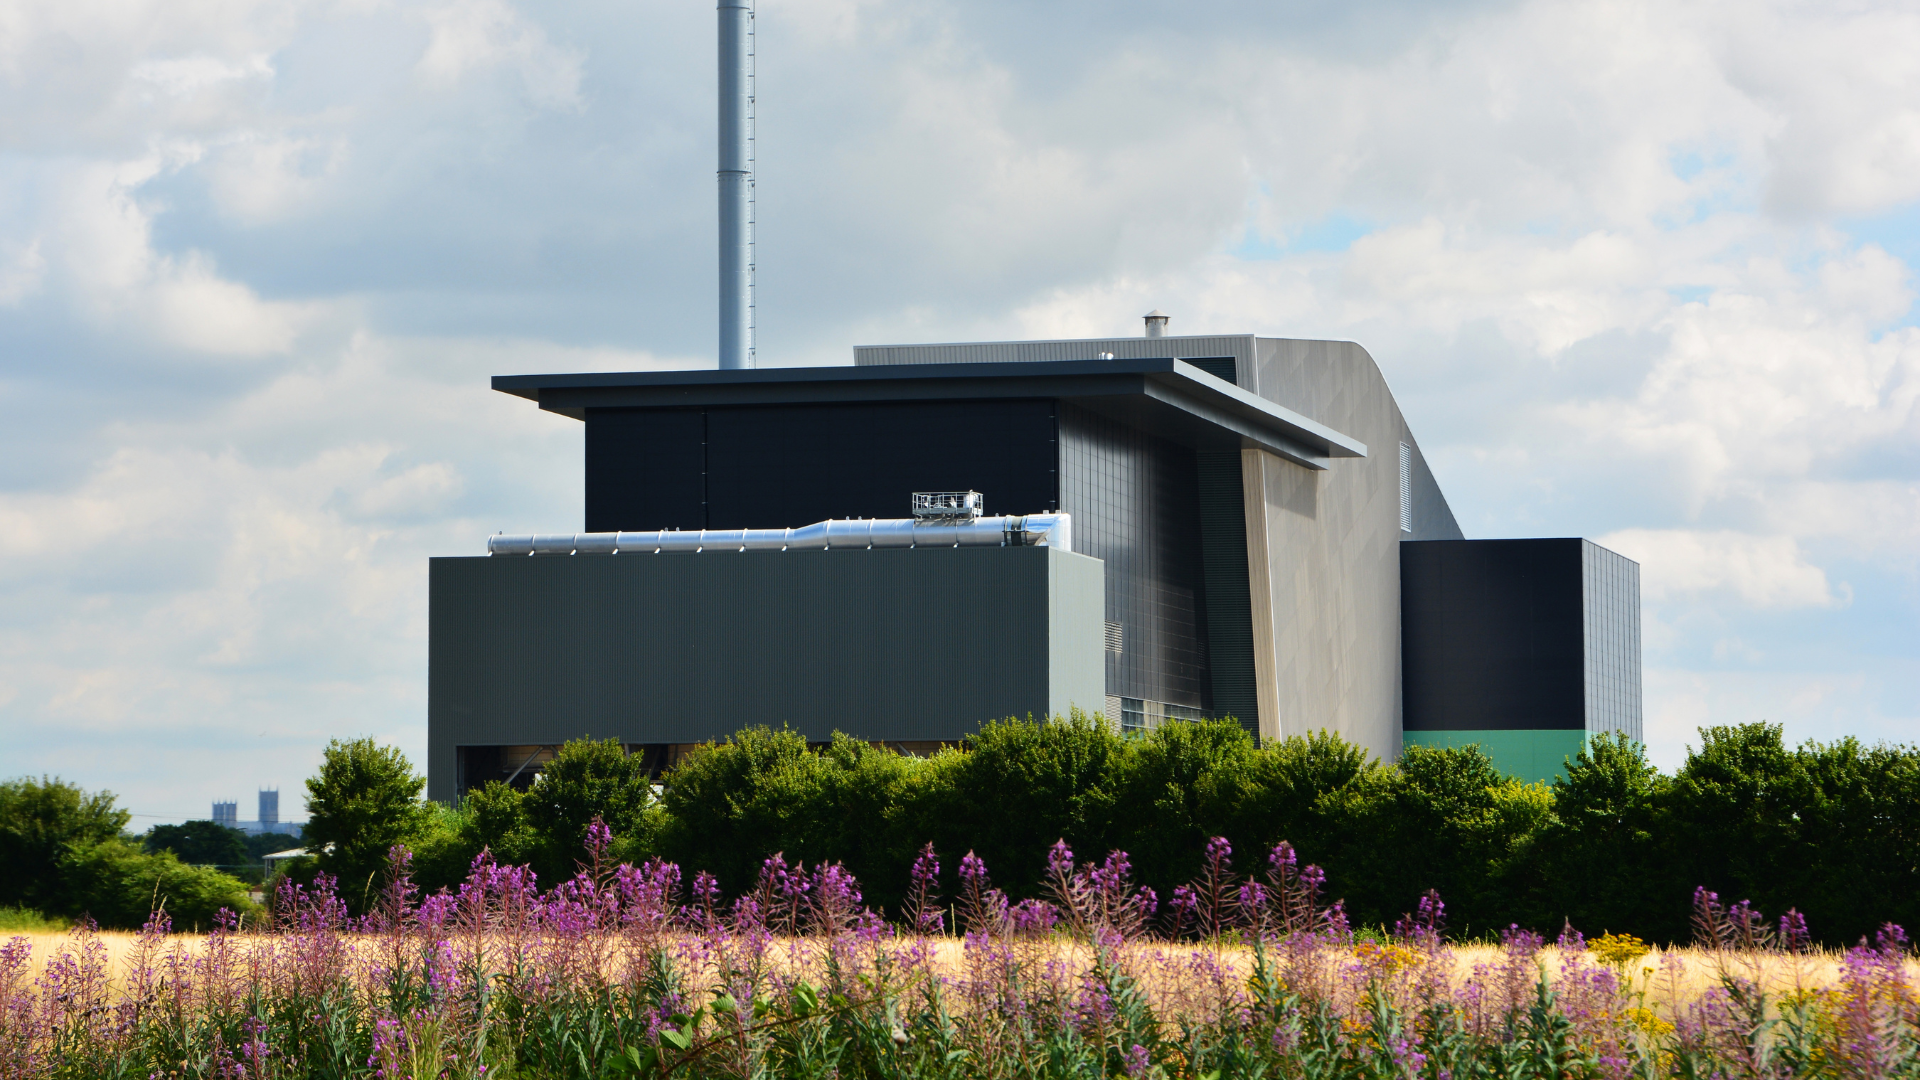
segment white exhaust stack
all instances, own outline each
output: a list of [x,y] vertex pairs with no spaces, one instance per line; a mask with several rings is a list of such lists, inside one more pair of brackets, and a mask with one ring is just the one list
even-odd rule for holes
[[754,252],[754,12],[752,0],[718,0],[718,58],[719,368],[746,369],[755,367]]
[[1145,338],[1159,338],[1164,337],[1170,317],[1156,309],[1144,316],[1145,328]]

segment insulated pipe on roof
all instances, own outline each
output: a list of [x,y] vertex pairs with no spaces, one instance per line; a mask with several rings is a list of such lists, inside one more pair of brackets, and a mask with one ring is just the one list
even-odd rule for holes
[[907,519],[846,519],[821,522],[800,528],[517,535],[489,536],[487,547],[489,555],[638,554],[723,551],[855,550],[991,546],[1049,546],[1072,551],[1070,514],[1054,513],[942,521]]

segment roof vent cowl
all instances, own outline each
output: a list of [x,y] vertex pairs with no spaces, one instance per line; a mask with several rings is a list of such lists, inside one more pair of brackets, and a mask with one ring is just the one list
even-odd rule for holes
[[1157,338],[1164,337],[1170,317],[1156,309],[1144,316],[1145,328],[1145,338]]

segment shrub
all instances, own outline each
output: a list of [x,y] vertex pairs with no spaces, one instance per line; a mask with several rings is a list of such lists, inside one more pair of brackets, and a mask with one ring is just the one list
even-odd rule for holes
[[327,747],[319,773],[307,781],[309,821],[303,832],[305,846],[316,855],[317,869],[340,880],[343,897],[356,911],[368,903],[391,846],[412,840],[427,821],[427,812],[418,799],[426,781],[414,774],[406,757],[396,748],[379,746],[369,737],[349,741],[333,740]]
[[256,910],[240,880],[215,870],[184,864],[170,852],[147,853],[116,837],[102,843],[72,847],[61,863],[61,879],[68,894],[64,910],[95,920],[100,926],[133,929],[142,926],[152,912],[163,909],[180,929],[211,928],[222,907],[242,916]]
[[0,905],[13,905],[55,912],[64,898],[59,867],[72,845],[93,845],[116,838],[132,816],[116,807],[111,792],[86,793],[76,785],[45,777],[38,780],[26,778],[0,783],[0,885]]

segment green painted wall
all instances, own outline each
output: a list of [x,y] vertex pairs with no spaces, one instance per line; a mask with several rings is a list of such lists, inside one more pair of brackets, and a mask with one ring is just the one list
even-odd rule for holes
[[1564,774],[1565,761],[1584,749],[1587,734],[1579,729],[1522,729],[1502,730],[1404,731],[1403,744],[1445,748],[1477,744],[1501,771],[1530,782],[1550,782],[1555,776]]

